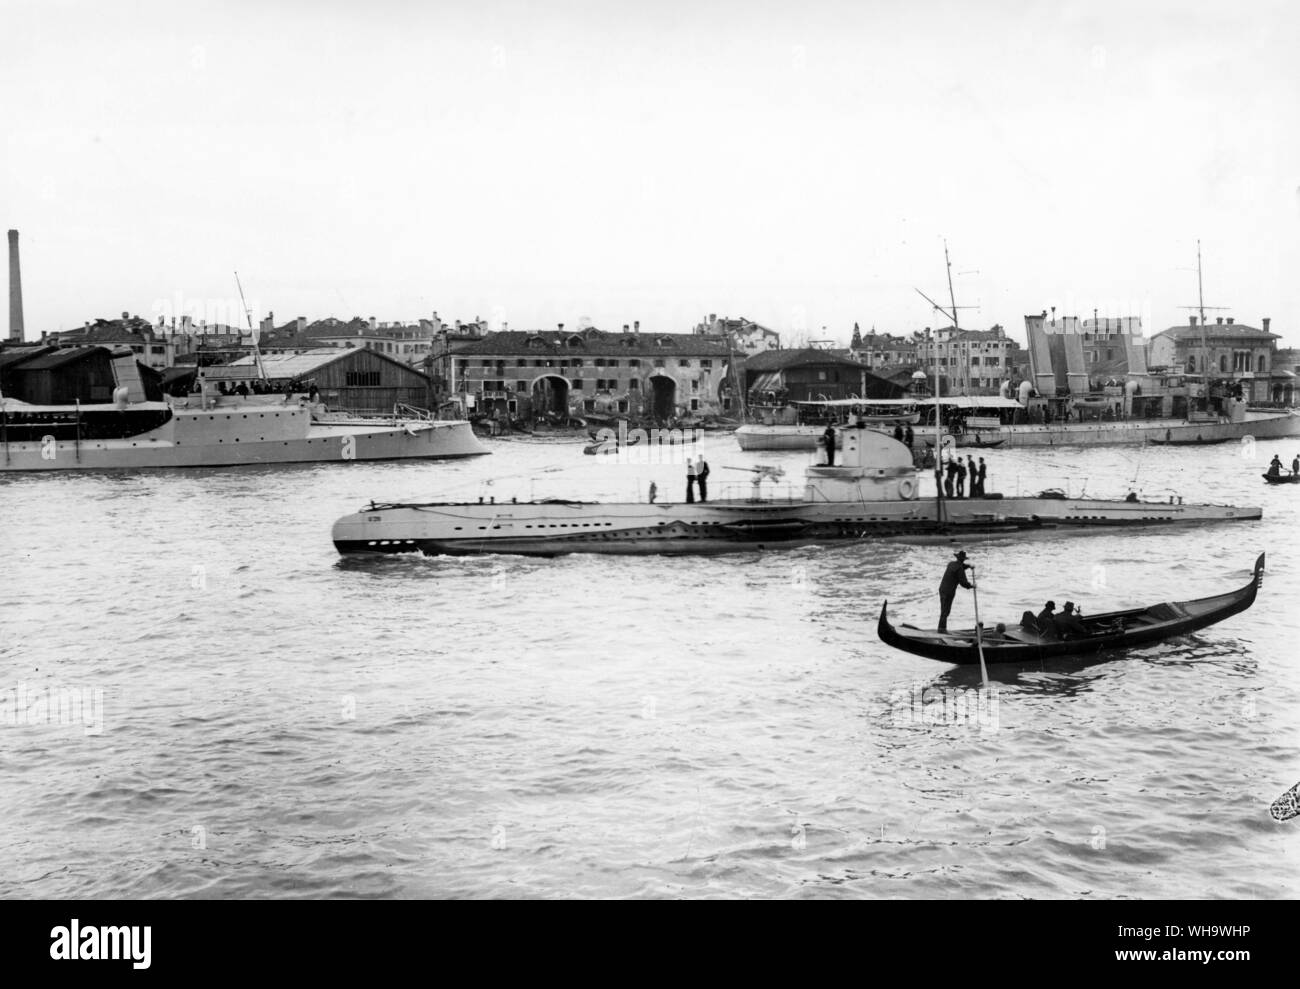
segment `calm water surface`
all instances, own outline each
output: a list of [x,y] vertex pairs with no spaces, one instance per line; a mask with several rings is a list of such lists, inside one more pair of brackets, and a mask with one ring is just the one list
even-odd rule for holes
[[[1,895],[9,897],[755,897],[1291,897],[1300,894],[1300,847],[1294,825],[1273,822],[1267,804],[1300,778],[1297,576],[1293,549],[1300,488],[1266,488],[1258,475],[1274,451],[1289,463],[1300,441],[1261,443],[1253,461],[1236,448],[991,451],[989,489],[1012,493],[1052,486],[1121,497],[1135,483],[1145,494],[1263,506],[1265,521],[1174,531],[965,544],[978,568],[982,618],[1012,620],[1047,597],[1080,601],[1086,611],[1210,594],[1245,584],[1257,552],[1269,551],[1269,569],[1255,609],[1195,635],[1098,661],[993,670],[1000,690],[995,729],[958,716],[979,674],[884,649],[873,626],[884,597],[900,620],[933,626],[946,548],[879,543],[711,558],[339,558],[328,539],[332,520],[371,499],[634,497],[654,477],[664,497],[680,498],[681,465],[618,464],[581,455],[581,444],[500,442],[471,462],[0,477],[0,551],[5,585],[0,614]],[[714,483],[745,480],[723,466],[778,461],[799,477],[808,454],[743,454],[727,436],[705,440]],[[78,722],[31,697],[86,697]],[[951,700],[946,723],[928,723],[913,698]],[[970,624],[973,600],[963,591],[952,621]]]

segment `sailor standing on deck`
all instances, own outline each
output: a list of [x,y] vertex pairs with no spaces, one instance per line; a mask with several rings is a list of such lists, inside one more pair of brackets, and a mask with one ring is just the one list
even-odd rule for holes
[[978,467],[978,488],[980,497],[984,497],[986,493],[985,485],[986,483],[986,474],[987,468],[983,457],[980,457]]
[[693,458],[688,457],[686,467],[687,478],[686,503],[694,503],[695,497],[696,468]]
[[982,496],[982,492],[979,488],[976,464],[973,456],[968,455],[967,460],[967,465],[969,480],[969,492],[971,498]]
[[826,466],[834,466],[835,442],[835,431],[833,425],[828,425],[822,436],[822,441],[826,450]]
[[964,551],[956,551],[955,560],[948,564],[941,580],[939,591],[941,609],[938,627],[939,631],[947,631],[947,620],[950,613],[958,586],[970,589],[973,585],[966,579],[965,570],[971,567],[965,563],[967,555]]
[[696,467],[696,476],[699,492],[699,500],[702,502],[707,502],[707,480],[709,473],[709,466],[702,455],[698,457]]

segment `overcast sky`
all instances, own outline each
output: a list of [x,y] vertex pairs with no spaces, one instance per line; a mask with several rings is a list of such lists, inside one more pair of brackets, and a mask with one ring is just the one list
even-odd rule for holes
[[939,322],[913,287],[947,302],[942,243],[949,242],[964,326],[1003,325],[1023,339],[1023,315],[1056,305],[1063,314],[1141,315],[1148,331],[1183,321],[1196,298],[1195,241],[1204,242],[1206,305],[1228,306],[1241,323],[1272,315],[1274,331],[1300,343],[1300,8],[1286,3],[761,2],[443,3],[65,3],[0,1],[0,106],[5,141],[0,219],[21,231],[27,336],[127,310],[145,316],[187,311],[228,322],[237,316],[236,267],[252,306],[282,321],[296,316],[484,318],[522,328],[580,321],[682,332],[708,313],[747,316],[797,338],[847,340],[854,323],[903,332]]

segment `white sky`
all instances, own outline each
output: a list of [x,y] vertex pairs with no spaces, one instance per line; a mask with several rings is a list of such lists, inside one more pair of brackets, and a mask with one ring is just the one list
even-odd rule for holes
[[702,2],[508,3],[64,3],[0,1],[0,115],[4,132],[0,225],[21,230],[27,336],[127,310],[145,316],[188,311],[230,322],[238,316],[235,268],[255,309],[290,317],[485,318],[522,328],[580,321],[683,332],[707,313],[748,316],[796,338],[848,340],[853,323],[901,332],[939,323],[913,286],[946,303],[942,239],[950,245],[965,325],[1002,324],[1023,340],[1023,314],[1057,305],[1061,314],[1141,315],[1148,332],[1182,321],[1196,297],[1195,242],[1203,240],[1207,301],[1300,344],[1300,6],[1277,3]]

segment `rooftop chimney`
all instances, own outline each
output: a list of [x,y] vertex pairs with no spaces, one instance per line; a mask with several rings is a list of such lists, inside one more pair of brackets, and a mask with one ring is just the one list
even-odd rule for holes
[[1197,327],[1198,317],[1194,315],[1190,315],[1189,318],[1191,327]]
[[125,322],[130,318],[130,313],[124,310],[121,314],[121,320]]
[[19,235],[17,230],[12,229],[8,231],[10,300],[9,311],[9,340],[15,342],[22,342],[24,338],[24,326],[18,239]]
[[298,333],[304,333],[307,325],[307,320],[305,316],[299,316],[296,320],[296,328]]
[[1221,325],[1225,322],[1224,321],[1223,317],[1216,317],[1216,325]]
[[1226,325],[1233,325],[1235,317],[1226,317]]
[[634,321],[633,328],[633,332],[639,334],[639,319],[638,321]]
[[368,320],[369,328],[374,331],[377,327],[377,322],[376,317],[371,316]]
[[558,323],[558,329],[561,333],[562,332],[564,328],[564,324],[561,322],[562,323]]
[[709,323],[712,324],[716,323],[717,319],[716,314],[710,314],[709,319]]
[[1270,332],[1271,317],[1262,317],[1262,329],[1265,333]]

